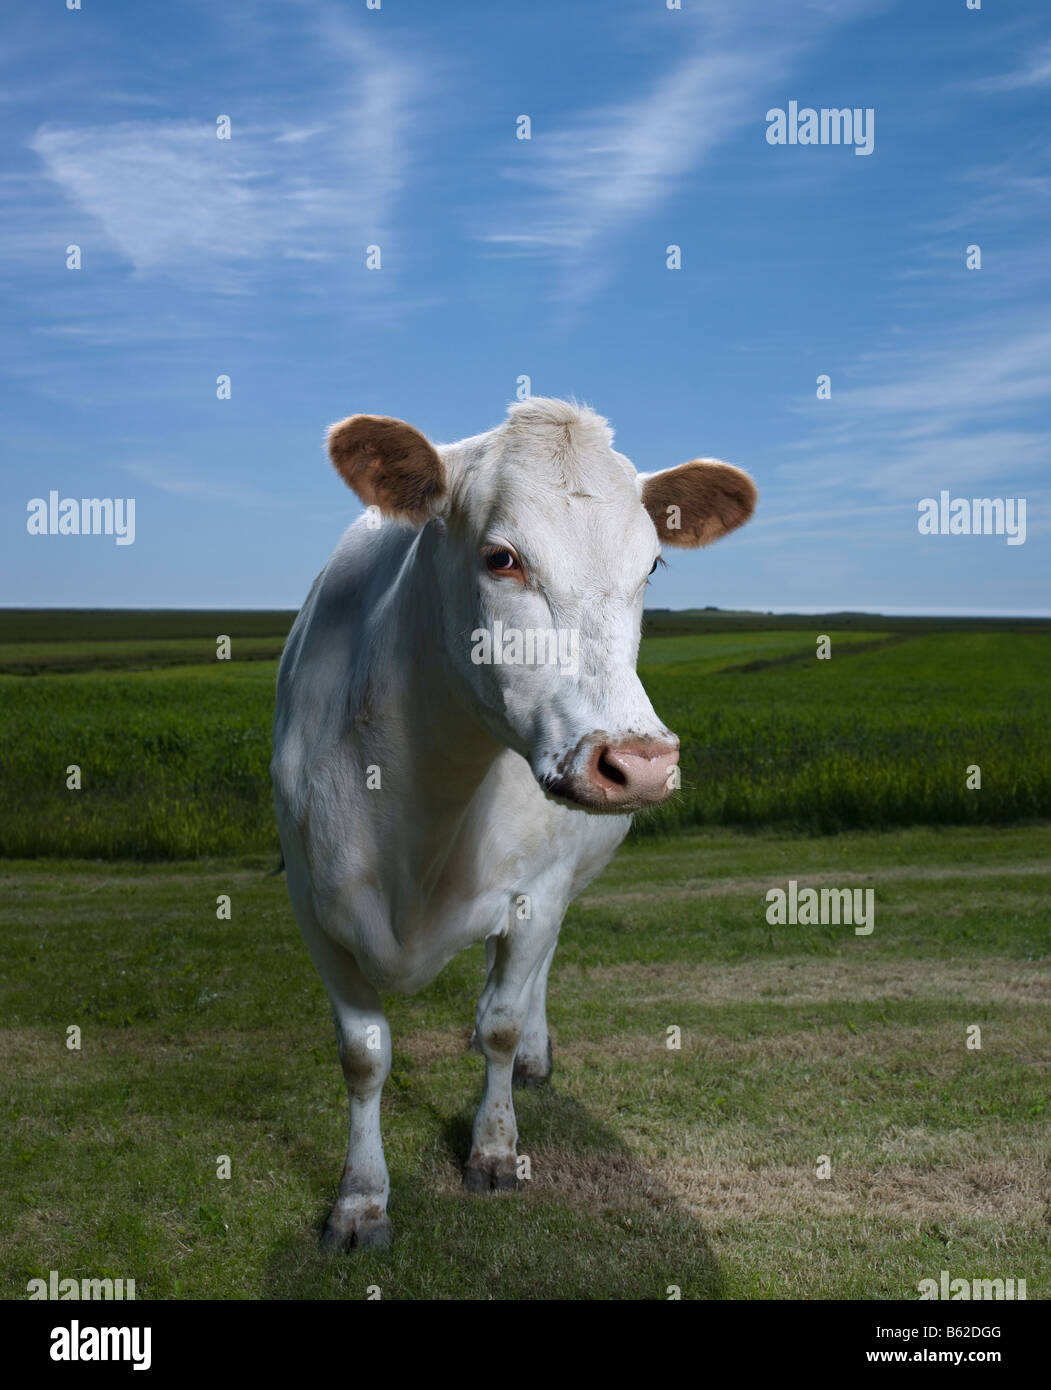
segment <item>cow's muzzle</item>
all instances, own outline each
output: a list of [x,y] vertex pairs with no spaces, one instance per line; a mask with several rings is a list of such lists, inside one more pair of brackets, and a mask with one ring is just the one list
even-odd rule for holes
[[678,784],[679,743],[674,737],[613,740],[604,733],[598,732],[584,738],[560,764],[554,775],[543,779],[544,790],[555,799],[593,812],[622,814],[664,802]]

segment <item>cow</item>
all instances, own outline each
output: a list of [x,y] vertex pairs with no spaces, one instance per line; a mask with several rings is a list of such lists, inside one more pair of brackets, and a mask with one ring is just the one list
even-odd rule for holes
[[636,672],[645,591],[663,546],[702,547],[744,523],[755,509],[756,489],[747,473],[705,457],[647,476],[612,448],[613,430],[588,406],[535,397],[513,405],[498,428],[440,446],[400,419],[356,414],[331,427],[327,439],[330,461],[367,509],[344,535],[314,584],[289,634],[278,672],[272,767],[276,815],[293,911],[329,997],[349,1102],[349,1144],[338,1195],[321,1238],[329,1252],[389,1243],[389,1179],[381,1140],[380,1102],[393,1055],[380,992],[412,993],[427,985],[458,952],[484,939],[488,966],[475,1017],[475,1045],[485,1056],[485,1080],[463,1179],[468,1192],[485,1193],[519,1186],[512,1086],[546,1081],[553,1065],[545,1007],[547,982],[566,906],[604,869],[629,830],[634,812],[663,803],[678,783],[679,740],[656,715]]

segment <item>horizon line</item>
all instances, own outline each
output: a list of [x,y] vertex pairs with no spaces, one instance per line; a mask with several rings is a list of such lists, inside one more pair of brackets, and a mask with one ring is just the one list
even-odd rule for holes
[[[644,608],[644,614],[692,614],[716,613],[758,616],[840,616],[851,615],[885,617],[937,617],[1051,619],[1051,609],[989,608],[976,609],[939,606],[928,608],[893,605],[878,608],[870,606],[851,606],[833,607],[809,605],[791,606],[780,605],[770,608],[731,608],[710,605],[702,607],[669,608],[665,607]],[[298,613],[303,605],[288,607],[187,606],[169,605],[29,605],[1,604],[0,613],[66,612],[73,613],[261,613]]]

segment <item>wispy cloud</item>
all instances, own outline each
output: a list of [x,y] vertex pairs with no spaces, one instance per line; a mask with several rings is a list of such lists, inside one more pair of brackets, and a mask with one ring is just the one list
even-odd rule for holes
[[1051,42],[1045,42],[1029,54],[1012,71],[976,80],[972,85],[973,90],[988,93],[1008,92],[1051,85]]
[[1046,422],[1046,403],[1051,397],[1051,332],[1036,313],[1026,310],[958,328],[936,347],[903,345],[893,351],[861,355],[844,370],[848,381],[866,376],[868,384],[835,388],[829,404],[809,402],[804,411],[815,422],[820,411],[826,414],[827,428],[789,446],[798,460],[780,465],[778,476],[793,483],[821,489],[855,488],[889,498],[927,494],[936,486],[980,486],[987,492],[998,478],[1013,486],[1041,477],[1051,451],[1051,429]]
[[480,237],[496,254],[552,258],[563,270],[557,293],[561,299],[584,300],[603,284],[612,269],[599,249],[657,210],[684,187],[688,176],[698,173],[713,152],[750,121],[762,132],[769,91],[829,26],[870,13],[879,0],[844,0],[839,6],[812,5],[804,38],[795,19],[746,0],[730,5],[704,0],[694,12],[695,23],[683,22],[683,56],[644,89],[622,103],[585,111],[551,132],[538,120],[529,142],[521,141],[514,165],[503,168],[504,176],[526,192],[510,201]]
[[266,492],[251,484],[234,482],[224,483],[208,478],[201,478],[186,474],[183,464],[167,464],[150,460],[133,460],[118,465],[122,471],[140,483],[173,496],[210,502],[269,507],[288,507],[288,498],[274,493]]
[[538,127],[531,142],[522,142],[517,165],[504,173],[530,193],[514,202],[482,240],[518,255],[552,254],[564,265],[569,293],[582,299],[601,283],[606,273],[594,264],[592,255],[598,243],[644,217],[672,194],[678,182],[747,119],[756,118],[758,93],[787,60],[786,47],[765,51],[752,45],[750,50],[698,53],[680,62],[643,93],[623,105],[599,108],[551,134]]
[[388,227],[409,169],[407,133],[423,82],[416,65],[345,22],[327,25],[329,67],[338,71],[340,80],[312,98],[318,108],[282,121],[254,122],[239,114],[240,102],[232,112],[232,139],[218,140],[214,123],[142,119],[92,127],[45,125],[30,142],[50,178],[100,227],[106,239],[142,276],[168,275],[214,289],[238,290],[249,272],[277,261],[337,258],[380,238]]
[[1002,323],[979,334],[973,325],[962,342],[911,352],[900,350],[863,359],[869,372],[892,363],[898,369],[895,378],[881,383],[844,389],[837,394],[840,407],[857,415],[909,416],[915,435],[936,432],[947,419],[960,424],[1033,404],[1045,405],[1051,397],[1051,327],[1035,326],[1027,315],[1024,329],[1013,315],[1010,329]]

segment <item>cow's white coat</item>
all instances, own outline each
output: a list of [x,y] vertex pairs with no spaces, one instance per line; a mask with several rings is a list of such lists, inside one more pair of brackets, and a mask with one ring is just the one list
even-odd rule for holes
[[[581,741],[598,730],[611,739],[675,740],[656,715],[635,673],[645,583],[659,549],[657,530],[640,500],[640,474],[611,447],[611,432],[600,417],[562,401],[533,400],[513,408],[500,428],[438,449],[448,490],[431,518],[418,528],[390,520],[371,530],[363,517],[346,532],[308,596],[288,639],[279,674],[272,772],[289,892],[301,929],[330,997],[350,1100],[350,1141],[340,1192],[325,1233],[331,1247],[386,1240],[388,1180],[379,1125],[380,1094],[391,1065],[390,1037],[378,991],[413,992],[428,984],[454,955],[474,942],[487,940],[488,974],[476,1011],[476,1037],[487,1063],[466,1178],[475,1190],[515,1185],[516,1126],[511,1098],[512,1070],[539,1080],[551,1067],[544,999],[547,976],[566,905],[606,866],[630,826],[630,814],[596,814],[550,798],[541,787],[579,766]],[[580,660],[573,677],[557,666],[474,665],[470,635],[498,619],[509,629],[578,629]],[[527,564],[528,585],[491,575],[479,559],[482,546],[511,545]]]

